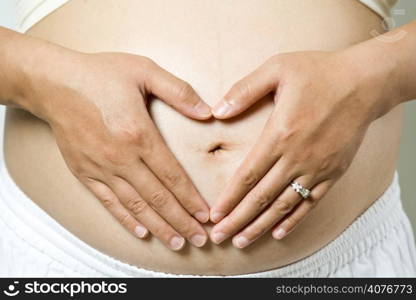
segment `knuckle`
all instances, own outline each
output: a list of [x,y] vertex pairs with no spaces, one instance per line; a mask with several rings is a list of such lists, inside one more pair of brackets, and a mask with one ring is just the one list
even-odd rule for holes
[[123,214],[123,215],[119,217],[119,220],[120,224],[124,226],[124,227],[128,227],[130,226],[132,222],[131,221],[131,217],[127,214]]
[[112,164],[119,164],[123,158],[120,154],[120,151],[117,151],[119,150],[112,147],[104,147],[102,150],[102,155],[103,159],[107,162],[109,162]]
[[283,143],[291,141],[297,134],[298,130],[293,126],[289,124],[287,124],[279,130],[276,136],[279,142],[283,142]]
[[245,97],[250,98],[252,94],[251,88],[249,84],[246,80],[239,80],[231,89],[241,97]]
[[190,84],[186,82],[182,82],[176,86],[173,92],[173,93],[178,100],[182,102],[187,100],[188,99],[193,95],[194,91]]
[[305,162],[313,160],[313,161],[317,160],[319,156],[317,156],[315,151],[313,150],[315,149],[310,149],[306,148],[308,149],[303,149],[302,153],[299,156],[300,159]]
[[293,206],[291,205],[293,204],[286,200],[277,200],[275,206],[275,211],[280,215],[284,214],[283,215],[287,214],[291,211]]
[[331,172],[332,164],[329,160],[325,159],[325,160],[320,161],[319,165],[316,167],[318,168],[317,172],[321,174],[326,174],[330,172]]
[[[119,125],[116,133],[116,137],[122,144],[127,145],[132,145],[141,149],[152,149],[152,139],[150,133],[145,129],[141,126],[135,122],[131,122],[123,125]],[[119,149],[112,149],[119,155]]]
[[161,191],[157,191],[151,194],[150,201],[151,206],[155,209],[157,210],[161,210],[162,209],[168,204],[169,200],[169,196],[165,191],[159,190]]
[[315,172],[323,177],[338,178],[342,176],[345,173],[349,166],[349,164],[345,162],[340,162],[336,160],[336,161],[332,159],[326,159],[322,161],[321,160],[319,166],[316,167],[317,171]]
[[127,201],[127,205],[128,209],[136,215],[138,215],[142,213],[145,209],[147,205],[144,201],[141,200],[136,198],[133,198]]
[[255,203],[258,210],[263,210],[271,201],[271,196],[265,193],[262,193],[255,196]]
[[101,202],[105,208],[110,209],[114,206],[115,203],[113,197],[112,197],[109,195],[102,195],[100,198]]
[[257,182],[259,178],[259,176],[252,170],[247,170],[246,172],[242,174],[242,182],[246,187],[250,188],[254,186]]
[[132,123],[128,123],[126,124],[120,125],[118,129],[117,136],[123,141],[130,144],[138,144],[142,143],[143,140],[146,140],[147,136],[147,132],[145,130],[141,130],[139,126],[133,122]]
[[195,200],[194,194],[188,193],[186,198],[182,198],[180,202],[188,213],[193,214],[200,210],[201,208]]
[[169,171],[168,171],[164,173],[164,179],[167,185],[171,187],[176,186],[177,186],[183,183],[183,177],[179,174]]

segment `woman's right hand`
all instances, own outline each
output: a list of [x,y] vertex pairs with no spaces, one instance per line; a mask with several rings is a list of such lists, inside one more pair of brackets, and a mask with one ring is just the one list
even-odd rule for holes
[[157,97],[186,116],[195,119],[203,120],[211,117],[210,108],[203,102],[190,85],[169,73],[148,58],[124,53],[106,53],[88,54],[75,52],[65,49],[61,49],[46,58],[48,63],[31,61],[34,70],[28,70],[25,82],[26,89],[22,95],[29,111],[43,119],[51,126],[61,152],[72,173],[91,191],[123,226],[140,238],[144,238],[149,231],[172,250],[178,250],[182,248],[187,238],[193,245],[200,247],[206,243],[207,235],[201,225],[193,217],[203,223],[209,220],[209,208],[164,142],[149,114],[146,105],[150,95]]

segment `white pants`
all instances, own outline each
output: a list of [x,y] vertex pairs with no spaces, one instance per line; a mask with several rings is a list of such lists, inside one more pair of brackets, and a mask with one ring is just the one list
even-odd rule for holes
[[[177,275],[151,271],[131,266],[108,256],[89,246],[70,233],[30,200],[15,184],[10,177],[2,161],[0,161],[0,277],[123,277],[127,276],[142,277],[194,277],[186,275]],[[242,275],[237,277],[416,277],[416,252],[412,230],[408,219],[402,208],[397,172],[392,183],[385,193],[338,237],[326,246],[312,255],[302,260],[284,267],[264,272]]]

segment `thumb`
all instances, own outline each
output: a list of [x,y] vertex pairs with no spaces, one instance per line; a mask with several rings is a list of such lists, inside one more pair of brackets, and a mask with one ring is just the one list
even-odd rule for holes
[[145,77],[145,87],[146,91],[156,96],[179,112],[186,116],[194,119],[203,120],[208,119],[212,116],[211,109],[199,96],[195,91],[190,84],[182,80],[160,67],[156,63],[152,62],[146,71],[147,73]]
[[233,117],[243,112],[259,100],[277,88],[278,82],[277,65],[266,63],[253,72],[236,83],[232,87],[220,102],[217,103],[212,110],[214,117],[218,119],[225,119]]

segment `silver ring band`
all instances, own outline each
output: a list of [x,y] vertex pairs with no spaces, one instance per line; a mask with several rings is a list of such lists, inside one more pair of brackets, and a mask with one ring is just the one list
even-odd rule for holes
[[309,189],[303,187],[302,185],[295,181],[294,180],[291,184],[291,187],[305,199],[309,197],[311,192]]

